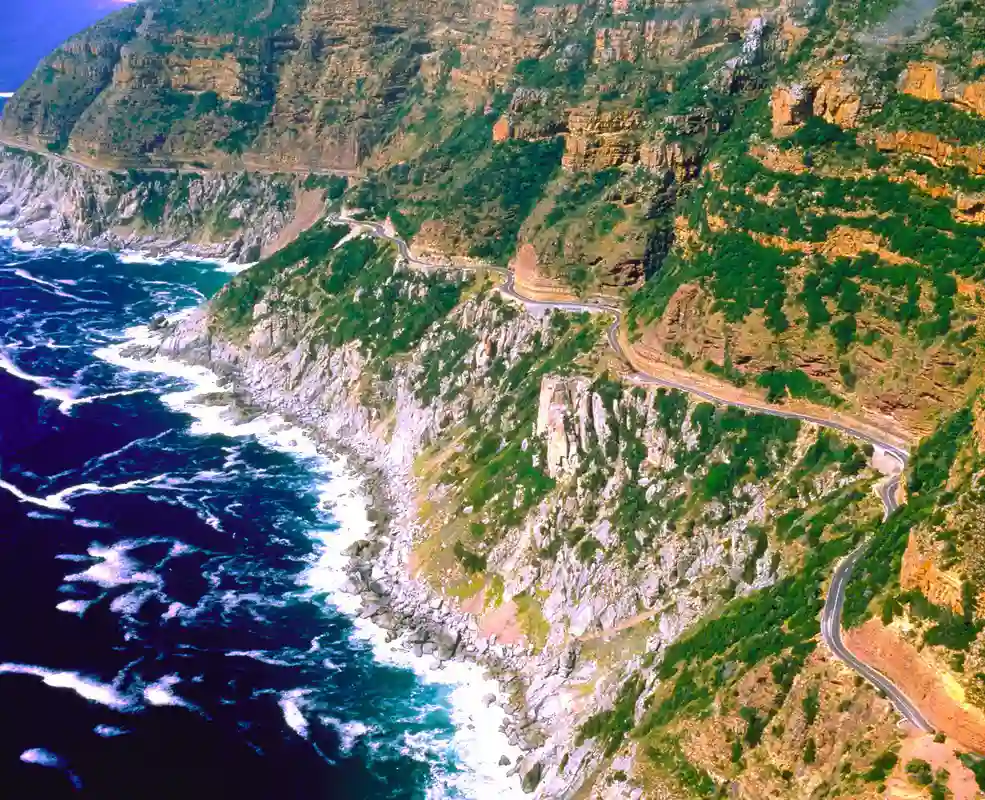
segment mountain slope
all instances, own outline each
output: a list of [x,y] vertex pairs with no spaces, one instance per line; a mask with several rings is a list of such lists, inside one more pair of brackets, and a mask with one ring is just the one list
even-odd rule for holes
[[[155,170],[237,171],[346,172],[352,180],[344,202],[392,225],[419,256],[481,268],[418,273],[373,239],[358,238],[335,250],[346,232],[323,221],[234,281],[188,331],[176,331],[172,351],[224,365],[272,403],[305,401],[294,411],[364,444],[416,499],[397,551],[376,542],[397,573],[409,562],[423,595],[376,611],[390,623],[438,608],[479,655],[502,651],[512,683],[527,786],[546,797],[871,797],[943,796],[971,776],[958,751],[985,751],[984,549],[980,533],[982,304],[985,296],[985,10],[967,0],[834,0],[830,2],[572,3],[410,2],[330,5],[322,0],[227,3],[151,0],[113,16],[53,54],[10,104],[1,129],[6,141],[99,167],[145,167],[118,180],[155,184]],[[723,396],[861,418],[915,443],[903,509],[883,521],[869,452],[838,434],[629,384],[598,319],[517,308],[488,282],[482,264],[508,265],[522,295],[549,300],[598,296],[627,310],[626,351],[635,367],[656,375],[686,373]],[[948,740],[903,736],[889,705],[820,646],[819,614],[837,561],[871,539],[846,595],[846,643],[900,685]],[[182,177],[135,194],[135,208],[157,194],[180,206]],[[343,184],[311,176],[287,182],[289,193],[329,186],[338,202]],[[259,205],[279,195],[276,178],[252,191]],[[912,767],[921,752],[954,777]]]

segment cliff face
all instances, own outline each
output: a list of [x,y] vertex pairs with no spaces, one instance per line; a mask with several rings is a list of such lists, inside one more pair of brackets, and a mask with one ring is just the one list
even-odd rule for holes
[[[369,174],[369,182],[351,201],[385,216],[396,209],[406,221],[406,231],[434,239],[433,225],[440,225],[448,255],[484,258],[505,265],[522,243],[534,248],[547,276],[579,289],[624,292],[654,270],[671,243],[662,220],[681,190],[697,178],[708,141],[726,129],[732,108],[712,109],[700,94],[710,86],[728,105],[746,103],[809,12],[809,4],[788,0],[768,0],[752,5],[716,0],[695,10],[670,1],[646,8],[625,2],[581,2],[552,6],[481,0],[414,0],[329,3],[325,0],[224,0],[204,6],[199,0],[149,0],[126,9],[71,40],[49,56],[6,107],[0,134],[6,143],[101,168],[185,168],[197,170]],[[594,193],[568,195],[568,175],[618,183],[618,200],[599,208]],[[572,235],[553,224],[563,208],[563,218],[600,221]]]
[[[74,243],[112,249],[131,249],[165,253],[175,250],[242,261],[253,261],[286,230],[299,211],[297,199],[304,194],[300,182],[293,178],[239,173],[115,173],[83,168],[8,149],[0,158],[0,225],[16,228],[22,238],[44,244]],[[315,197],[317,215],[324,205]]]
[[[243,274],[198,315],[167,334],[164,353],[210,365],[256,403],[292,413],[333,441],[354,448],[387,479],[393,504],[392,524],[381,539],[356,547],[351,588],[363,596],[369,615],[421,652],[483,660],[505,681],[511,713],[510,736],[526,753],[514,768],[537,797],[585,797],[676,796],[697,776],[711,787],[728,779],[754,797],[773,763],[838,781],[833,765],[800,767],[804,732],[740,744],[761,767],[744,774],[723,756],[718,738],[742,738],[745,723],[727,703],[709,717],[673,698],[681,691],[739,696],[762,717],[797,715],[801,694],[790,695],[794,672],[768,693],[755,688],[775,657],[800,659],[813,649],[817,621],[804,605],[819,602],[813,593],[799,599],[791,583],[801,568],[806,538],[836,536],[826,509],[840,508],[839,521],[867,518],[879,505],[864,493],[872,475],[860,450],[812,427],[720,409],[665,390],[646,390],[612,380],[598,344],[604,322],[556,313],[532,315],[464,276],[418,274],[395,267],[391,251],[363,238],[336,247],[346,230],[317,225],[280,253]],[[789,621],[789,642],[749,653],[740,665],[732,648],[748,640],[708,633],[700,620],[773,590],[807,614]],[[883,720],[889,708],[870,693],[857,696],[857,720]],[[716,636],[715,645],[701,646],[680,676],[681,651],[692,636]],[[823,726],[834,725],[843,697],[821,703]],[[772,636],[773,626],[754,622],[757,606],[743,610],[757,636]],[[820,655],[810,680],[839,669]]]
[[735,122],[732,144],[713,149],[688,205],[688,239],[671,248],[654,279],[633,297],[639,351],[648,361],[701,371],[773,399],[802,399],[857,409],[921,435],[930,434],[942,415],[960,408],[977,389],[977,352],[962,344],[980,337],[980,191],[984,134],[978,72],[959,58],[982,23],[981,11],[944,3],[905,44],[879,39],[879,26],[866,25],[847,4],[836,4],[810,35],[827,46],[798,52],[795,67],[777,69],[754,114]]

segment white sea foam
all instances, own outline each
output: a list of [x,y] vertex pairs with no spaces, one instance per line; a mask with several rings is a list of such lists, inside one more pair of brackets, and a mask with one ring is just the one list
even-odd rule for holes
[[[222,434],[233,437],[253,436],[264,445],[300,457],[323,481],[318,488],[321,508],[330,514],[339,524],[309,532],[318,544],[317,558],[301,579],[314,592],[327,594],[335,607],[355,618],[360,608],[360,598],[345,591],[348,578],[345,568],[349,560],[346,550],[356,540],[367,538],[373,528],[367,513],[369,502],[361,480],[342,457],[332,459],[319,454],[316,442],[302,429],[288,423],[277,414],[267,414],[244,423],[233,418],[228,407],[203,402],[203,396],[223,391],[217,375],[202,367],[188,365],[159,356],[142,360],[122,354],[130,345],[159,345],[161,337],[144,326],[128,330],[128,341],[96,352],[103,359],[133,370],[163,374],[188,381],[192,388],[163,395],[162,400],[170,407],[193,417],[192,432],[198,434]],[[523,754],[499,731],[506,712],[497,705],[487,706],[483,699],[491,693],[499,696],[500,688],[476,663],[447,662],[438,670],[432,657],[418,658],[400,642],[388,642],[386,632],[368,620],[354,618],[354,636],[370,643],[379,662],[413,670],[426,683],[449,686],[450,716],[455,729],[451,745],[461,769],[446,772],[436,765],[436,783],[431,794],[438,797],[448,794],[477,798],[506,798],[520,795],[519,777],[508,777],[498,760],[505,754],[513,763]],[[304,713],[305,690],[293,690],[282,694],[278,701],[287,725],[305,739],[310,732]],[[431,751],[431,763],[440,759],[445,748],[436,745]],[[196,612],[182,609],[175,614],[182,617]],[[175,320],[191,312],[172,316]]]
[[309,727],[300,705],[305,695],[309,693],[309,690],[296,689],[282,693],[278,700],[278,704],[282,711],[285,723],[301,737],[307,739],[309,734]]
[[138,564],[126,554],[135,546],[152,540],[125,540],[108,547],[93,543],[86,552],[97,561],[82,572],[65,576],[65,582],[93,583],[105,589],[132,584],[147,584],[159,587],[162,579],[154,572],[141,571]]
[[104,738],[110,738],[127,734],[129,731],[123,728],[102,724],[101,724],[94,727],[93,731],[98,735]]
[[5,348],[0,347],[0,369],[18,379],[35,384],[39,387],[34,393],[45,398],[59,401],[60,407],[62,403],[71,403],[75,399],[72,391],[55,385],[52,379],[44,376],[39,376],[29,373],[17,366],[9,356]]
[[252,266],[255,262],[242,264],[219,256],[205,256],[177,249],[164,254],[153,255],[145,251],[137,250],[124,250],[116,253],[117,260],[125,264],[137,264],[160,265],[174,261],[179,261],[214,265],[218,271],[236,274]]
[[25,269],[21,268],[3,269],[2,272],[9,272],[14,274],[22,279],[40,286],[45,291],[50,294],[77,302],[86,303],[94,303],[103,304],[107,301],[98,300],[100,301],[90,300],[64,291],[59,284],[44,279],[37,276]]
[[151,256],[141,251],[124,250],[115,254],[117,259],[122,263],[131,265],[136,264],[140,264],[159,265],[164,263],[163,259]]
[[340,752],[344,755],[350,755],[357,741],[362,737],[376,729],[358,721],[345,722],[335,717],[320,716],[320,720],[323,724],[330,725],[336,730],[340,738]]
[[65,760],[53,752],[44,748],[31,748],[22,752],[20,756],[20,760],[25,763],[33,764],[44,767],[58,769],[64,771],[67,777],[77,791],[83,787],[81,779],[74,773],[67,769]]
[[[387,632],[369,620],[356,617],[354,621],[355,637],[372,644],[374,654],[380,662],[413,670],[425,683],[449,686],[450,718],[455,728],[451,746],[463,770],[454,772],[440,771],[432,795],[443,798],[447,793],[476,798],[519,796],[519,777],[508,778],[499,760],[505,754],[513,764],[523,753],[510,743],[500,729],[507,714],[499,705],[486,705],[485,698],[490,694],[500,696],[499,683],[486,677],[480,665],[461,661],[447,661],[438,670],[433,657],[417,657],[400,641],[387,641]],[[332,477],[320,489],[321,503],[339,523],[339,528],[312,532],[320,544],[317,561],[305,574],[304,581],[318,592],[327,593],[334,605],[353,616],[360,610],[360,597],[344,591],[348,580],[345,567],[348,562],[347,547],[370,534],[371,525],[366,512],[368,503],[359,478],[346,469],[344,462],[336,462],[331,471]],[[425,735],[418,743],[422,760],[431,761],[446,748]]]
[[172,602],[167,609],[162,615],[161,619],[165,621],[180,617],[184,611],[186,611],[188,607],[184,604],[180,602]]
[[93,600],[67,600],[61,602],[56,605],[56,609],[63,612],[72,613],[82,617],[88,609],[95,601]]
[[38,666],[14,663],[0,663],[0,675],[7,674],[29,675],[39,678],[49,687],[69,689],[90,702],[100,704],[116,710],[125,711],[132,710],[133,704],[131,700],[117,691],[114,687],[70,671],[60,671]]
[[[119,712],[136,713],[148,707],[176,706],[198,711],[196,706],[175,694],[173,687],[182,681],[176,675],[167,675],[149,684],[137,683],[129,694],[118,689],[119,678],[112,684],[103,683],[95,679],[76,672],[55,670],[40,666],[15,663],[0,663],[0,675],[9,674],[28,675],[39,678],[50,687],[71,690],[88,701],[105,706]],[[119,735],[127,731],[109,726],[98,726],[95,731],[104,737]]]
[[103,529],[111,527],[108,523],[84,518],[75,518],[72,523],[80,527],[94,529]]
[[61,768],[64,762],[58,755],[44,748],[32,748],[22,752],[20,756],[20,760],[25,763],[29,763],[52,768]]
[[121,390],[94,395],[79,397],[73,396],[59,403],[59,410],[64,414],[68,415],[73,407],[122,396],[127,396],[145,393],[150,389],[139,388],[137,389]]
[[119,596],[115,597],[110,604],[110,610],[116,613],[131,616],[137,614],[144,603],[159,595],[156,591],[145,591],[131,591]]
[[276,658],[267,654],[266,651],[258,650],[249,650],[245,651],[230,651],[225,654],[228,657],[240,657],[249,658],[265,664],[280,666],[292,666],[291,662]]
[[0,479],[0,487],[14,495],[18,500],[52,510],[70,511],[72,507],[67,503],[67,498],[77,495],[124,492],[139,486],[152,485],[161,481],[166,476],[160,475],[153,478],[145,479],[138,479],[108,486],[89,482],[69,487],[43,497],[28,495],[15,485]]
[[175,675],[168,675],[145,687],[143,691],[143,697],[148,704],[154,706],[177,706],[192,709],[197,709],[194,705],[177,696],[171,688],[182,681]]
[[39,246],[26,243],[19,238],[19,232],[17,228],[9,226],[0,225],[0,240],[5,240],[11,248],[17,251],[27,252],[31,252],[43,249]]

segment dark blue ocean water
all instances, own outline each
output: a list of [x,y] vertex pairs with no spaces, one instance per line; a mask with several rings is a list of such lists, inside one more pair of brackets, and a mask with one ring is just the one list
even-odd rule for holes
[[339,463],[313,455],[300,433],[271,417],[237,428],[195,396],[191,380],[114,364],[121,344],[154,315],[191,308],[230,277],[216,266],[197,263],[124,263],[107,253],[16,249],[0,241],[0,735],[0,795],[5,798],[355,798],[502,797],[508,793],[494,724],[474,696],[489,688],[463,688],[396,664],[402,656],[375,649],[366,632],[333,605],[341,549],[361,508]]

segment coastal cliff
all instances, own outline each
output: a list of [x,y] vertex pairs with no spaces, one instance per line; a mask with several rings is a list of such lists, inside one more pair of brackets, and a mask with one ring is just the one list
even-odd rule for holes
[[[819,616],[835,566],[865,541],[843,607],[847,641],[947,721],[978,719],[985,706],[985,564],[980,518],[985,451],[982,410],[985,206],[984,6],[959,0],[633,2],[519,3],[443,0],[327,4],[326,0],[216,0],[150,0],[124,9],[52,53],[6,107],[0,131],[0,224],[29,240],[259,261],[192,318],[167,331],[163,353],[215,368],[244,403],[290,413],[320,433],[327,446],[353,448],[376,477],[390,511],[373,540],[353,549],[352,585],[367,614],[420,654],[482,660],[501,676],[522,763],[503,765],[540,797],[901,798],[962,791],[955,763],[985,738],[984,722],[918,787],[906,760],[944,743],[898,730],[888,703],[820,645]],[[606,345],[607,318],[569,312],[587,297],[621,310],[620,348],[639,370],[771,410],[811,409],[812,419],[859,419],[915,442],[897,509],[871,492],[881,456],[838,432],[646,386]],[[326,205],[343,202],[399,234],[416,258],[465,268],[414,270],[389,247],[324,221]],[[564,313],[519,303],[508,287],[547,302],[570,301]],[[493,277],[508,267],[513,282],[502,292]]]
[[[315,430],[327,446],[355,451],[378,482],[388,512],[374,539],[352,548],[351,589],[363,597],[364,612],[419,654],[479,660],[500,678],[511,721],[510,737],[524,752],[523,762],[507,765],[538,798],[680,796],[695,779],[705,789],[734,782],[750,798],[776,762],[799,762],[805,731],[742,742],[749,707],[764,719],[799,715],[800,682],[844,670],[814,649],[821,587],[796,589],[805,554],[799,536],[839,539],[830,510],[861,522],[878,513],[878,502],[866,490],[874,477],[860,448],[811,426],[696,403],[683,394],[627,385],[601,345],[604,320],[555,312],[533,314],[503,297],[485,278],[454,272],[429,276],[402,268],[390,247],[347,235],[347,228],[318,225],[275,256],[240,275],[212,303],[166,332],[160,353],[208,366],[229,380],[229,390],[249,406],[278,410]],[[736,660],[730,637],[683,658],[690,637],[709,634],[701,621],[765,593],[789,594],[795,618],[787,640],[767,643],[774,630],[753,628],[754,655]],[[792,658],[800,664],[810,654],[802,679],[782,679],[768,696],[754,690],[761,668]],[[890,707],[868,690],[852,688],[859,726],[891,714]],[[837,749],[837,706],[822,702],[816,746]],[[718,711],[697,724],[678,693],[701,687]],[[740,777],[713,741],[729,732],[750,763]],[[818,781],[838,780],[834,763],[800,767]],[[732,694],[743,699],[739,708],[724,700]]]
[[222,258],[242,262],[255,261],[284,240],[294,220],[315,214],[304,226],[316,220],[324,208],[325,190],[292,176],[237,173],[158,171],[109,171],[93,169],[9,148],[0,148],[0,226],[15,230],[23,240],[53,246],[68,243],[113,250],[134,250],[162,256],[176,250],[193,256]]

